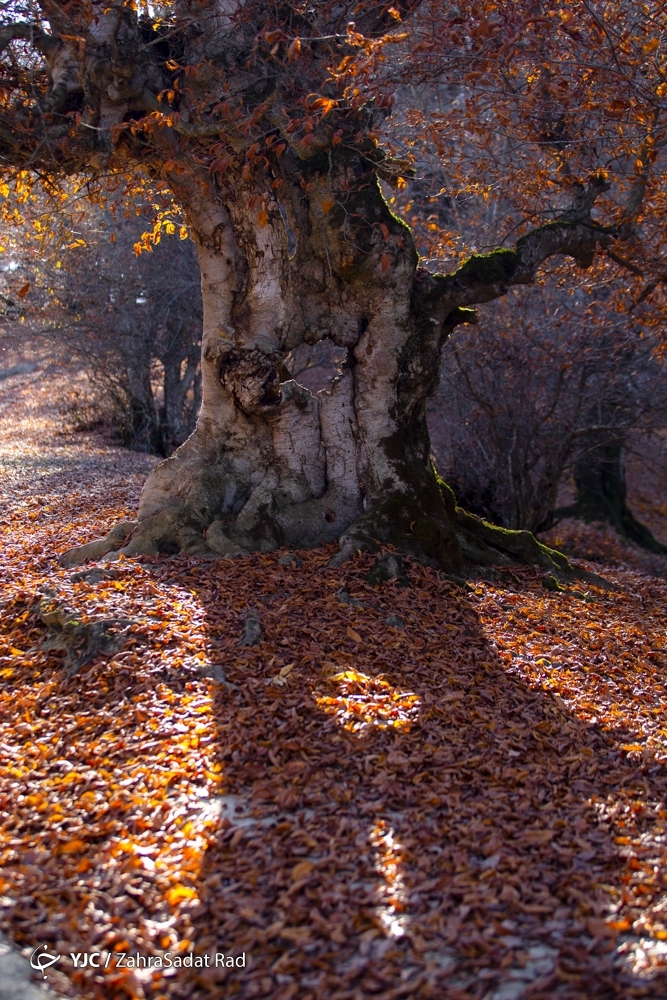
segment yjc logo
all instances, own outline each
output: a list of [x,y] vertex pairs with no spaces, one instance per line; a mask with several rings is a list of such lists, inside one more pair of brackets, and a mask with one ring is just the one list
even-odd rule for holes
[[46,979],[45,970],[60,960],[61,956],[48,954],[47,945],[44,945],[37,948],[32,954],[30,960],[30,964],[32,968],[39,971],[43,974],[43,978]]

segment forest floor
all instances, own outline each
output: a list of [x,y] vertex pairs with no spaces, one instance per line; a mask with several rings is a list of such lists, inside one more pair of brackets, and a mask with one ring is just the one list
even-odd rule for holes
[[[2,469],[0,644],[0,928],[28,956],[37,946],[62,957],[44,973],[56,995],[104,1000],[251,997],[309,1000],[616,998],[667,996],[667,580],[648,574],[638,554],[612,540],[593,566],[616,588],[550,593],[534,569],[514,569],[461,587],[409,561],[410,588],[366,583],[371,557],[365,555],[339,569],[326,568],[330,549],[302,552],[297,565],[278,553],[211,562],[184,557],[122,561],[85,575],[59,568],[57,554],[132,515],[150,458],[109,446],[93,435],[61,433],[53,383],[36,371],[4,379],[0,391],[0,465]],[[563,527],[569,544],[594,548],[594,529]],[[258,622],[262,635],[254,646],[239,645]],[[100,952],[100,969],[83,961]]]

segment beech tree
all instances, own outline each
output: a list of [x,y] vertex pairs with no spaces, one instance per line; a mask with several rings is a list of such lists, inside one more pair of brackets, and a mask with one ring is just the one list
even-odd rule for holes
[[[70,563],[118,550],[127,555],[167,552],[230,555],[285,546],[308,547],[339,540],[338,561],[384,541],[452,571],[467,561],[535,560],[547,566],[566,564],[562,557],[538,545],[527,532],[504,532],[461,510],[431,464],[425,404],[437,386],[441,346],[457,325],[476,319],[471,307],[503,296],[512,285],[531,283],[546,260],[564,254],[587,269],[601,253],[649,279],[647,265],[632,258],[662,140],[660,121],[667,85],[659,32],[666,16],[660,4],[574,2],[566,11],[548,11],[542,3],[438,2],[266,4],[247,0],[177,0],[159,7],[95,0],[5,2],[0,41],[2,60],[1,164],[23,200],[36,177],[48,191],[63,175],[87,182],[92,193],[98,178],[142,173],[181,210],[198,251],[203,296],[202,407],[195,433],[147,480],[136,521],[115,526],[106,538],[70,554]],[[381,181],[402,192],[413,169],[386,128],[395,89],[408,80],[437,79],[456,97],[444,114],[432,116],[423,133],[454,166],[474,150],[483,169],[508,177],[530,201],[536,173],[545,184],[541,205],[518,221],[513,245],[471,255],[448,273],[420,267],[410,227],[388,205]],[[314,396],[290,374],[284,360],[294,349],[326,339],[346,350],[346,360],[330,388]],[[514,169],[507,144],[512,135],[527,153]],[[652,220],[662,211],[659,196],[650,206]],[[503,126],[502,144],[494,145],[493,130]],[[156,229],[174,227],[161,213]],[[465,131],[446,132],[456,118]]]

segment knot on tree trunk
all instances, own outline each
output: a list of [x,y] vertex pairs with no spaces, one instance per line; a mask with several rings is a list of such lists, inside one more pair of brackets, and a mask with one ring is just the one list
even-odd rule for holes
[[226,354],[220,364],[219,377],[223,386],[234,398],[243,411],[250,415],[266,411],[278,405],[281,401],[278,359],[258,349],[253,349],[245,351],[233,350]]

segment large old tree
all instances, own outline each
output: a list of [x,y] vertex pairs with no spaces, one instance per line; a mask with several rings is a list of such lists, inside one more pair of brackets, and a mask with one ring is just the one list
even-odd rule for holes
[[[632,256],[652,166],[659,152],[664,68],[653,10],[632,4],[571,4],[564,14],[535,3],[273,3],[179,0],[159,8],[107,0],[3,4],[0,165],[23,189],[37,176],[47,190],[59,176],[100,179],[141,171],[159,190],[168,189],[182,211],[199,254],[204,308],[202,410],[195,432],[175,454],[156,468],[144,487],[137,521],[115,527],[106,539],[79,550],[71,561],[119,550],[128,555],[176,551],[225,554],[340,541],[339,560],[380,540],[454,571],[466,562],[531,558],[549,565],[560,560],[523,533],[501,532],[461,511],[431,465],[425,404],[437,385],[441,346],[457,324],[475,319],[470,307],[503,295],[511,285],[531,283],[545,260],[562,254],[588,268],[601,253],[641,276],[648,266],[628,260],[618,248],[628,242]],[[481,164],[530,193],[531,178],[541,177],[545,202],[519,222],[513,245],[470,257],[445,275],[420,267],[410,228],[389,209],[381,183],[403,188],[411,167],[381,142],[396,86],[419,79],[444,82],[447,106],[432,114],[429,138],[441,155]],[[330,388],[314,396],[292,377],[285,360],[294,348],[325,339],[346,350],[346,360]],[[511,145],[535,151],[540,170],[511,164]],[[456,135],[450,130],[464,107],[467,125]]]

